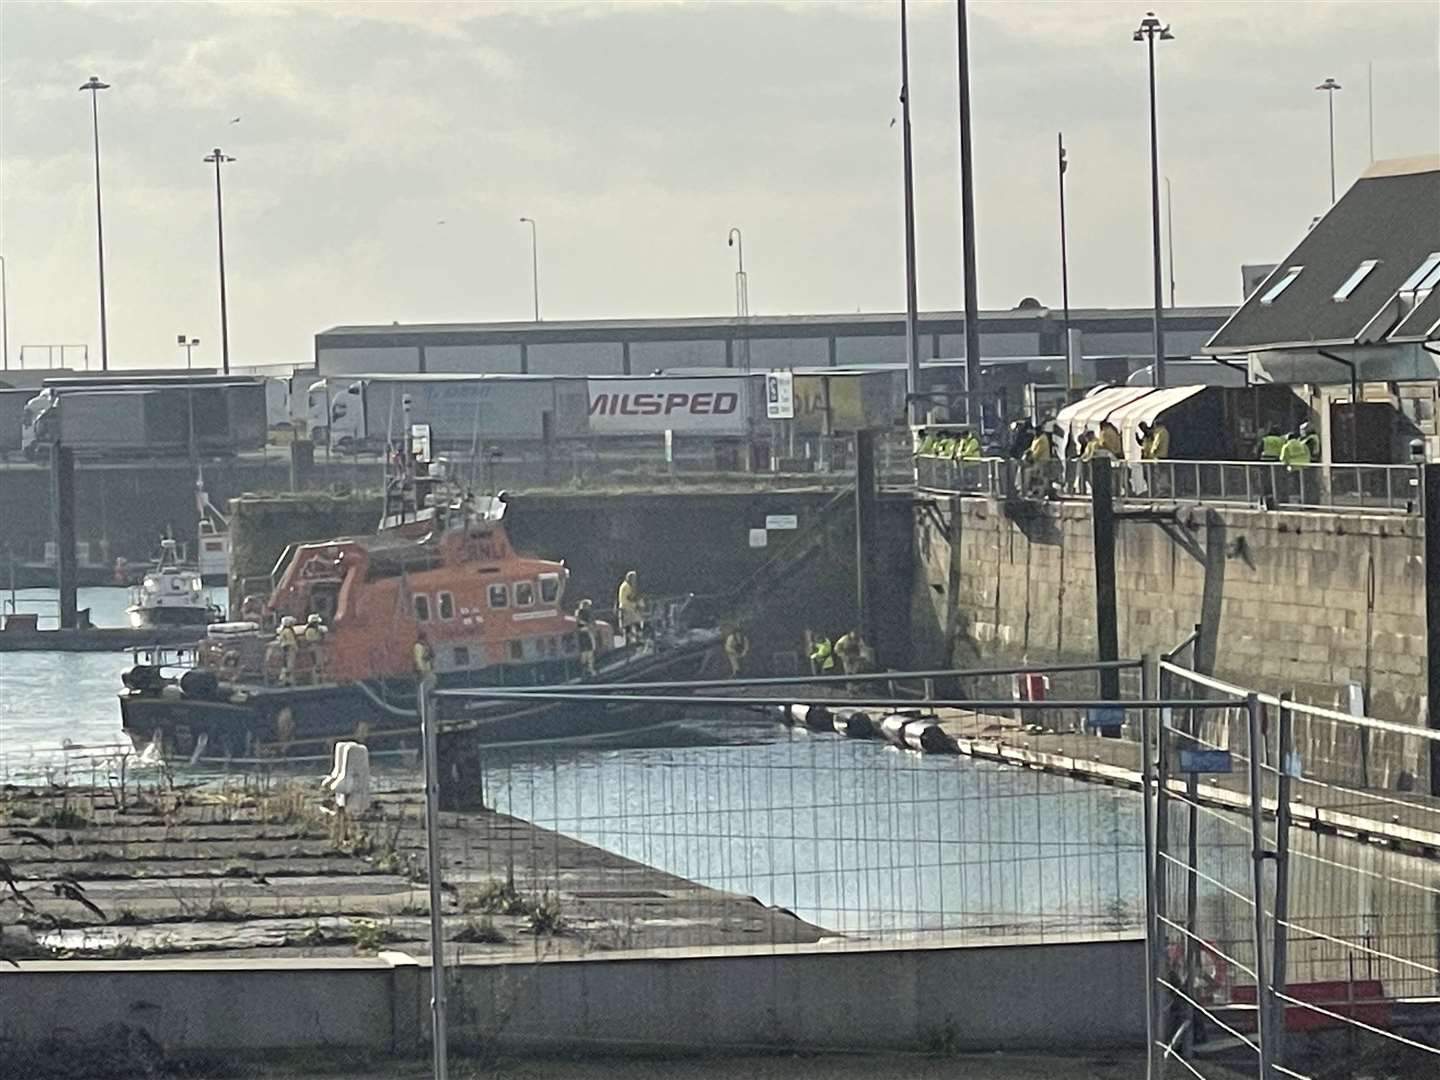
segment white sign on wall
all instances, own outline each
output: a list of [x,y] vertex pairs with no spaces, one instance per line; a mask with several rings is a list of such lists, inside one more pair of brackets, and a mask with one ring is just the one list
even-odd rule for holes
[[744,381],[734,377],[688,378],[649,377],[629,379],[587,379],[589,430],[594,434],[659,434],[669,430],[678,434],[731,436],[746,434]]
[[749,546],[752,548],[762,548],[768,546],[768,533],[766,529],[760,528],[753,528],[749,530]]
[[794,407],[794,381],[793,373],[789,371],[771,371],[766,374],[766,411],[768,419],[793,419],[795,414]]
[[798,529],[798,515],[767,515],[765,521],[765,529],[770,530],[793,530]]

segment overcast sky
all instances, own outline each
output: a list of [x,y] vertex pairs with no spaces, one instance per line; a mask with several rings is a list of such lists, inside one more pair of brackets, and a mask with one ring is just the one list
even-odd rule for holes
[[[93,72],[114,86],[100,100],[111,365],[183,364],[175,333],[200,337],[197,364],[219,362],[213,171],[201,159],[217,144],[237,159],[224,174],[232,362],[307,362],[316,330],[347,323],[529,319],[531,296],[528,214],[539,221],[541,310],[545,318],[723,315],[733,311],[734,252],[724,244],[729,226],[743,228],[752,312],[762,314],[900,310],[904,301],[897,10],[895,2],[673,4],[0,3],[0,250],[7,262],[11,362],[23,346],[86,342],[99,357],[89,96],[75,90]],[[1159,10],[1177,38],[1158,47],[1162,171],[1173,180],[1175,271],[1180,304],[1237,303],[1241,263],[1278,260],[1328,202],[1325,95],[1311,88],[1334,75],[1337,169],[1342,190],[1370,162],[1366,64],[1374,64],[1374,153],[1379,159],[1440,150],[1440,3],[1421,2],[1171,2]],[[1027,295],[1060,306],[1054,139],[1065,131],[1073,307],[1149,304],[1149,203],[1144,48],[1129,39],[1145,8],[1135,3],[971,2],[970,16],[980,304],[1008,308]],[[954,3],[911,3],[911,47],[921,308],[960,307]]]

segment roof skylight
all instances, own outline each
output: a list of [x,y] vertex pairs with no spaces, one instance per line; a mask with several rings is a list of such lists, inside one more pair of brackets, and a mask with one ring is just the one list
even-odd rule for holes
[[1298,278],[1304,267],[1298,265],[1289,267],[1284,275],[1270,287],[1260,299],[1262,305],[1272,305],[1286,289]]
[[1440,252],[1431,252],[1421,264],[1400,287],[1399,292],[1415,291],[1431,289],[1440,283]]
[[1368,259],[1361,262],[1352,273],[1332,296],[1332,300],[1336,302],[1343,302],[1349,299],[1352,294],[1378,264],[1380,260]]

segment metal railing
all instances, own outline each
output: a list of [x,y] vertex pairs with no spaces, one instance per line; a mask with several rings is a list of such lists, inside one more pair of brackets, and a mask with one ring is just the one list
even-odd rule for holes
[[1421,470],[1415,465],[1357,464],[1310,465],[1292,468],[1268,462],[1162,460],[1124,463],[1121,468],[1123,496],[1138,498],[1282,508],[1328,509],[1417,514],[1421,505]]
[[[1418,515],[1422,504],[1420,465],[1355,464],[1312,465],[1292,468],[1269,462],[1164,460],[1117,463],[1120,480],[1117,498],[1273,508],[1321,509]],[[1025,464],[1004,458],[955,459],[947,456],[917,455],[914,459],[915,487],[926,490],[999,497],[1015,492],[1046,498],[1089,498],[1089,464],[1078,461]]]
[[988,457],[965,459],[934,455],[917,455],[914,459],[915,487],[922,489],[967,494],[998,496],[1006,491],[1010,476],[1018,467],[1017,463],[999,457]]

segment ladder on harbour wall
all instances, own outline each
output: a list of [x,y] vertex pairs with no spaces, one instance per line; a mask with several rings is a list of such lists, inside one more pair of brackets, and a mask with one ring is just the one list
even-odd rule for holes
[[723,592],[697,597],[693,604],[702,616],[723,623],[750,623],[764,614],[766,604],[772,601],[782,585],[835,540],[835,535],[852,520],[853,487],[838,492],[820,507],[809,527],[798,531],[795,536],[779,548],[746,578]]

